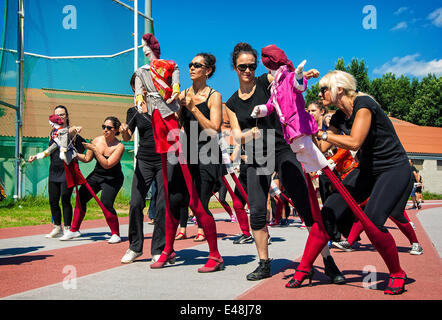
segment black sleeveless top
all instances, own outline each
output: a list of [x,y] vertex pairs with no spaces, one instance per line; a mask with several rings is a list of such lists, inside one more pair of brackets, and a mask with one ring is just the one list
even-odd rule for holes
[[[98,160],[97,159],[96,164],[96,165],[93,171],[93,173],[102,177],[113,179],[115,178],[115,179],[124,177],[122,171],[121,163],[119,162],[114,166],[112,168],[106,169],[102,167]],[[107,160],[110,156],[105,156],[103,155]]]
[[[185,107],[182,108],[181,118],[185,134],[185,139],[181,139],[184,153],[189,164],[199,163],[200,157],[199,158],[200,153],[209,156],[210,158],[213,147],[219,148],[216,138],[212,138],[203,132],[204,130],[191,112]],[[203,102],[195,105],[204,116],[208,119],[210,119],[210,110],[208,106],[208,102],[212,94],[217,92],[213,89],[211,87],[207,99]],[[187,96],[188,89],[186,89],[185,96]],[[212,148],[208,147],[212,145]]]

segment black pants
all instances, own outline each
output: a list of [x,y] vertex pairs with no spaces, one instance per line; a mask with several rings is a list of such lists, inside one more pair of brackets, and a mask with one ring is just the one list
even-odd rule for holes
[[276,154],[276,163],[280,181],[285,191],[285,194],[288,194],[294,205],[296,210],[304,222],[306,226],[313,226],[313,221],[309,198],[308,189],[303,170],[299,161],[297,160],[296,155],[290,148]]
[[221,180],[221,184],[218,192],[218,196],[219,202],[223,204],[224,205],[228,205],[228,204],[226,200],[227,193],[227,189],[223,182]]
[[[351,229],[353,223],[353,219],[341,219],[334,227],[334,229],[332,233],[331,238],[332,241],[341,241],[341,234],[347,237]],[[324,204],[328,197],[332,194],[335,189],[331,181],[325,174],[321,174],[318,179],[319,183],[319,190],[322,204]],[[339,177],[338,173],[334,169],[333,173]]]
[[165,204],[161,163],[151,163],[148,161],[137,159],[132,184],[129,217],[129,239],[130,245],[129,247],[132,251],[139,252],[143,251],[144,234],[144,218],[143,211],[146,205],[146,197],[151,185],[154,180],[157,188],[155,203],[155,222],[151,245],[151,255],[161,254],[164,249],[165,243]]
[[[192,178],[197,190],[201,203],[207,214],[212,215],[209,209],[209,203],[210,199],[213,195],[212,193],[217,185],[219,177],[219,167],[215,164],[189,164],[188,167]],[[173,164],[168,163],[168,169],[169,195],[170,211],[175,219],[180,220],[181,213],[189,206],[190,197],[185,183],[180,164]]]
[[[240,171],[238,177],[238,179],[242,186],[245,191],[246,191],[248,197],[247,180],[247,164],[245,163],[240,163]],[[234,193],[242,203],[244,205],[243,206],[247,203],[246,201],[239,190],[237,186],[235,186]]]
[[50,208],[54,225],[61,225],[61,211],[59,203],[61,197],[61,201],[63,213],[64,226],[70,226],[72,221],[73,211],[71,201],[71,196],[74,188],[68,188],[66,181],[62,182],[57,182],[49,181],[48,188],[49,200]]
[[[116,215],[117,213],[113,206],[117,195],[123,185],[124,179],[123,175],[116,177],[104,177],[98,174],[93,171],[86,179],[91,188],[94,192],[96,194],[101,191],[101,195],[100,199],[103,204],[112,214]],[[85,186],[81,186],[79,190],[79,194],[80,198],[81,208],[86,212],[87,208],[87,204],[93,197],[90,193]]]
[[[299,214],[307,226],[311,226],[313,222],[308,193],[308,188],[305,179],[302,167],[295,154],[289,149],[276,153],[276,171],[278,171],[281,184],[289,195]],[[250,164],[247,168],[247,193],[249,198],[250,208],[250,222],[252,230],[259,230],[265,227],[267,212],[267,196],[269,192],[271,180],[271,174],[265,175],[258,175],[259,166]]]
[[[407,222],[403,215],[407,200],[413,186],[411,175],[411,168],[407,162],[402,165],[394,167],[379,173],[373,173],[371,170],[356,168],[343,180],[343,184],[356,201],[357,203],[361,203],[370,197],[363,211],[371,221],[382,231],[386,231],[384,224],[390,215],[403,223]],[[336,192],[329,196],[322,209],[323,221],[328,233],[330,233],[336,222],[344,218],[353,212],[349,210],[345,201],[339,193]]]

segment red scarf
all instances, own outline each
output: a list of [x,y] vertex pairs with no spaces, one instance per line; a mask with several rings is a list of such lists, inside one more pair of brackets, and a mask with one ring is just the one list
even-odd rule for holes
[[165,101],[171,97],[173,91],[171,82],[172,80],[172,76],[176,63],[172,61],[168,60],[157,59],[152,61],[150,65],[150,71],[153,82],[158,92],[163,98]]

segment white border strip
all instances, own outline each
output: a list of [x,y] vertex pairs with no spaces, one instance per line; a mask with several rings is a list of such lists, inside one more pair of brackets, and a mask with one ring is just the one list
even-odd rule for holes
[[[38,57],[52,60],[57,59],[79,59],[100,58],[112,58],[134,50],[135,49],[131,48],[114,54],[109,55],[105,55],[85,56],[50,56],[42,55],[34,53],[24,52],[25,55]],[[5,52],[17,53],[17,50],[8,49],[2,48],[0,48],[0,50],[7,51]],[[142,46],[141,44],[138,48],[139,48],[143,47]]]

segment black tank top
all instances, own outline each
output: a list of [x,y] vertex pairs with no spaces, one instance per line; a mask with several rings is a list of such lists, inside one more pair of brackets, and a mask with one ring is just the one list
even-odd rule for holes
[[[121,163],[119,162],[114,166],[112,168],[106,169],[102,167],[98,160],[97,159],[96,164],[96,165],[93,172],[101,176],[109,178],[119,178],[123,176],[122,172]],[[103,155],[107,160],[110,156],[105,156]]]
[[[210,137],[205,138],[201,141],[199,141],[203,129],[197,120],[191,112],[184,106],[182,109],[181,117],[183,126],[186,136],[187,145],[184,151],[187,160],[189,161],[189,155],[193,152],[191,151],[196,151],[197,146],[198,153],[203,146],[210,142],[212,138]],[[207,99],[201,103],[195,105],[204,116],[208,119],[210,119],[210,110],[208,106],[208,102],[211,96],[216,91],[210,87],[210,90]],[[190,129],[197,125],[197,136],[195,136],[195,129]],[[185,92],[185,96],[187,96],[188,88]],[[191,125],[192,121],[194,123]],[[208,154],[210,157],[210,152]],[[194,163],[194,161],[191,162]]]

